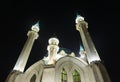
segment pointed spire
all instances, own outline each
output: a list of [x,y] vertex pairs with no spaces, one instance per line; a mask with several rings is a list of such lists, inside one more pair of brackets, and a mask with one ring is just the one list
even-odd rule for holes
[[80,13],[79,15],[77,11],[76,16],[76,18],[81,16]]
[[35,26],[39,27],[39,21],[33,26]]
[[78,23],[79,21],[83,21],[84,19],[85,18],[77,13],[76,19],[75,22]]
[[80,51],[84,51],[84,49],[82,45],[80,45]]
[[36,32],[39,32],[40,28],[39,30],[39,20],[37,23],[33,25],[31,29]]

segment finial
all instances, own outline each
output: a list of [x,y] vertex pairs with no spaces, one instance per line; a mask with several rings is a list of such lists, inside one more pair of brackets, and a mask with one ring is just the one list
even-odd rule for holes
[[83,21],[84,19],[85,18],[80,15],[78,13],[75,21],[77,24],[79,21]]
[[38,22],[34,25],[33,25],[31,29],[36,32],[39,32],[40,28],[39,30],[39,22]]

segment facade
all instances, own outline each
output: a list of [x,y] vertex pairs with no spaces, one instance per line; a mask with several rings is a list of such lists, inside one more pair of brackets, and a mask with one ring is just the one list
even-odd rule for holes
[[28,38],[25,44],[15,65],[13,69],[8,76],[6,80],[6,82],[111,82],[111,81],[108,74],[106,69],[102,63],[101,64],[101,60],[97,52],[93,42],[87,29],[88,28],[88,24],[84,19],[82,16],[77,16],[76,20],[76,30],[80,32],[81,40],[82,38],[83,48],[81,45],[79,53],[80,57],[76,57],[74,52],[68,53],[67,54],[66,50],[59,49],[59,39],[55,37],[51,37],[48,41],[48,45],[47,48],[48,52],[48,56],[42,59],[35,63],[31,66],[25,71],[24,70],[27,61],[34,42],[38,37],[39,27],[38,23],[32,26],[31,30],[28,33]]

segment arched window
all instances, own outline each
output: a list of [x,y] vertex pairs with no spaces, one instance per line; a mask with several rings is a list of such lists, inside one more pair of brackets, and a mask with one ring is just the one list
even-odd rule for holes
[[64,68],[63,68],[61,72],[61,82],[67,82],[67,73]]
[[36,75],[35,74],[31,77],[30,82],[35,82],[36,80]]
[[75,69],[72,73],[73,78],[73,82],[81,82],[80,77],[80,75],[78,71],[76,70]]

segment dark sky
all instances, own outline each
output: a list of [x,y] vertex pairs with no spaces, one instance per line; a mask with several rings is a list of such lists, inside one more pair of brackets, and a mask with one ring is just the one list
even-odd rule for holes
[[119,39],[120,31],[118,30],[120,22],[119,20],[120,18],[120,8],[119,10],[120,3],[115,1],[115,0],[111,1],[107,0],[92,0],[87,1],[79,0],[80,1],[74,0],[63,1],[43,0],[45,1],[39,0],[12,0],[10,1],[5,1],[1,3],[0,18],[0,28],[1,42],[0,49],[1,47],[0,54],[1,52],[0,67],[0,82],[4,82],[7,76],[14,66],[21,51],[27,38],[27,33],[30,29],[32,25],[39,21],[40,25],[40,28],[39,37],[35,42],[30,55],[26,68],[27,69],[30,65],[43,58],[47,52],[47,49],[48,39],[54,35],[54,34],[59,38],[60,42],[59,46],[62,47],[66,48],[77,53],[78,53],[80,44],[81,44],[79,32],[75,30],[75,22],[76,14],[78,13],[83,16],[88,23],[89,28],[88,29],[89,32],[102,61],[105,65],[111,78],[112,82],[117,82],[119,79],[119,60]]

